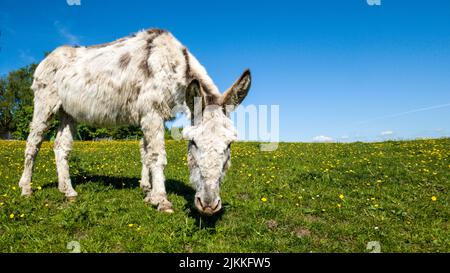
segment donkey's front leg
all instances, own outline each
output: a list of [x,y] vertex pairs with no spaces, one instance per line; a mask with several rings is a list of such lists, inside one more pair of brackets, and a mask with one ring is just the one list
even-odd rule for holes
[[[164,139],[164,121],[162,117],[156,113],[153,112],[146,115],[141,121],[141,126],[144,136],[141,150],[143,157],[143,167],[148,169],[151,174],[151,190],[147,192],[144,200],[158,207],[158,210],[171,213],[173,212],[172,205],[167,199],[165,184],[164,169],[167,163]],[[150,177],[144,177],[147,172],[145,169],[142,172],[143,176],[142,178],[144,193],[147,187],[145,187]]]
[[150,170],[145,163],[147,152],[147,145],[143,138],[142,140],[141,138],[140,144],[140,148],[142,167],[140,185],[141,188],[146,195],[146,197],[145,202],[150,202],[149,198],[151,190],[152,189],[151,182]]

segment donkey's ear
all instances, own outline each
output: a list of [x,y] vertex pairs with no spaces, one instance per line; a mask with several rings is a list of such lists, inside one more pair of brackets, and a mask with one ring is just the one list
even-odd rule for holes
[[247,95],[251,85],[251,75],[250,70],[246,69],[237,81],[223,94],[222,99],[222,103],[221,103],[224,107],[228,106],[237,107],[244,100]]
[[[186,90],[186,94],[185,97],[186,103],[191,113],[191,115],[194,115],[194,112],[196,103],[202,102],[201,98],[202,98],[202,88],[198,80],[196,79],[195,79],[191,81]],[[202,105],[199,109],[201,109]]]

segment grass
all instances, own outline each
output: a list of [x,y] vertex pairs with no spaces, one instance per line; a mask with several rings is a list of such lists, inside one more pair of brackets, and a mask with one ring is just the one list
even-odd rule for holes
[[449,207],[450,171],[450,139],[398,142],[335,144],[282,143],[275,152],[260,152],[258,143],[235,143],[232,148],[232,166],[222,186],[223,214],[210,218],[198,216],[192,204],[194,192],[189,184],[186,162],[186,142],[167,141],[168,161],[166,172],[168,196],[174,205],[175,213],[171,215],[160,213],[143,202],[143,194],[138,186],[141,167],[137,142],[76,142],[70,160],[72,180],[79,195],[76,203],[68,203],[58,191],[52,143],[44,143],[38,156],[33,184],[34,194],[31,198],[22,198],[17,185],[22,169],[24,142],[0,141],[0,252],[70,252],[66,245],[73,240],[80,243],[82,252],[370,252],[366,248],[370,241],[380,242],[382,252],[450,252],[450,211]]

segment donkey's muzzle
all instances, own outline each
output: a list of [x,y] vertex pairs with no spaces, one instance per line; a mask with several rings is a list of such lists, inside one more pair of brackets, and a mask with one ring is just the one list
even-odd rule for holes
[[205,215],[210,216],[218,212],[222,207],[221,203],[221,199],[219,198],[214,199],[212,202],[205,202],[205,200],[203,200],[203,202],[201,197],[196,197],[195,201],[195,205],[197,209],[200,213]]

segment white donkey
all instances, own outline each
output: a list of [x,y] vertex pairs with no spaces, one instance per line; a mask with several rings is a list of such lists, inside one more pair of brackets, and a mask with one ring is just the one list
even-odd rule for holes
[[158,207],[160,211],[173,212],[172,205],[167,199],[165,185],[164,168],[167,162],[164,139],[164,122],[173,115],[172,109],[182,109],[194,119],[194,98],[199,97],[203,102],[201,119],[183,130],[184,137],[190,140],[188,148],[188,163],[191,181],[196,187],[195,205],[201,213],[211,215],[221,209],[219,187],[226,171],[230,165],[230,143],[236,139],[236,131],[229,118],[225,106],[238,106],[246,96],[251,84],[251,76],[248,70],[222,95],[203,67],[189,51],[174,37],[167,30],[151,29],[105,44],[87,47],[59,47],[46,57],[36,69],[32,86],[34,93],[34,112],[25,152],[24,172],[19,183],[23,196],[30,196],[32,192],[31,185],[33,165],[45,132],[53,116],[59,115],[60,123],[54,146],[58,177],[58,188],[71,201],[78,195],[72,186],[69,173],[68,157],[71,150],[77,122],[82,122],[94,126],[140,125],[144,135],[141,144],[142,176],[140,185],[146,195],[144,200]]

